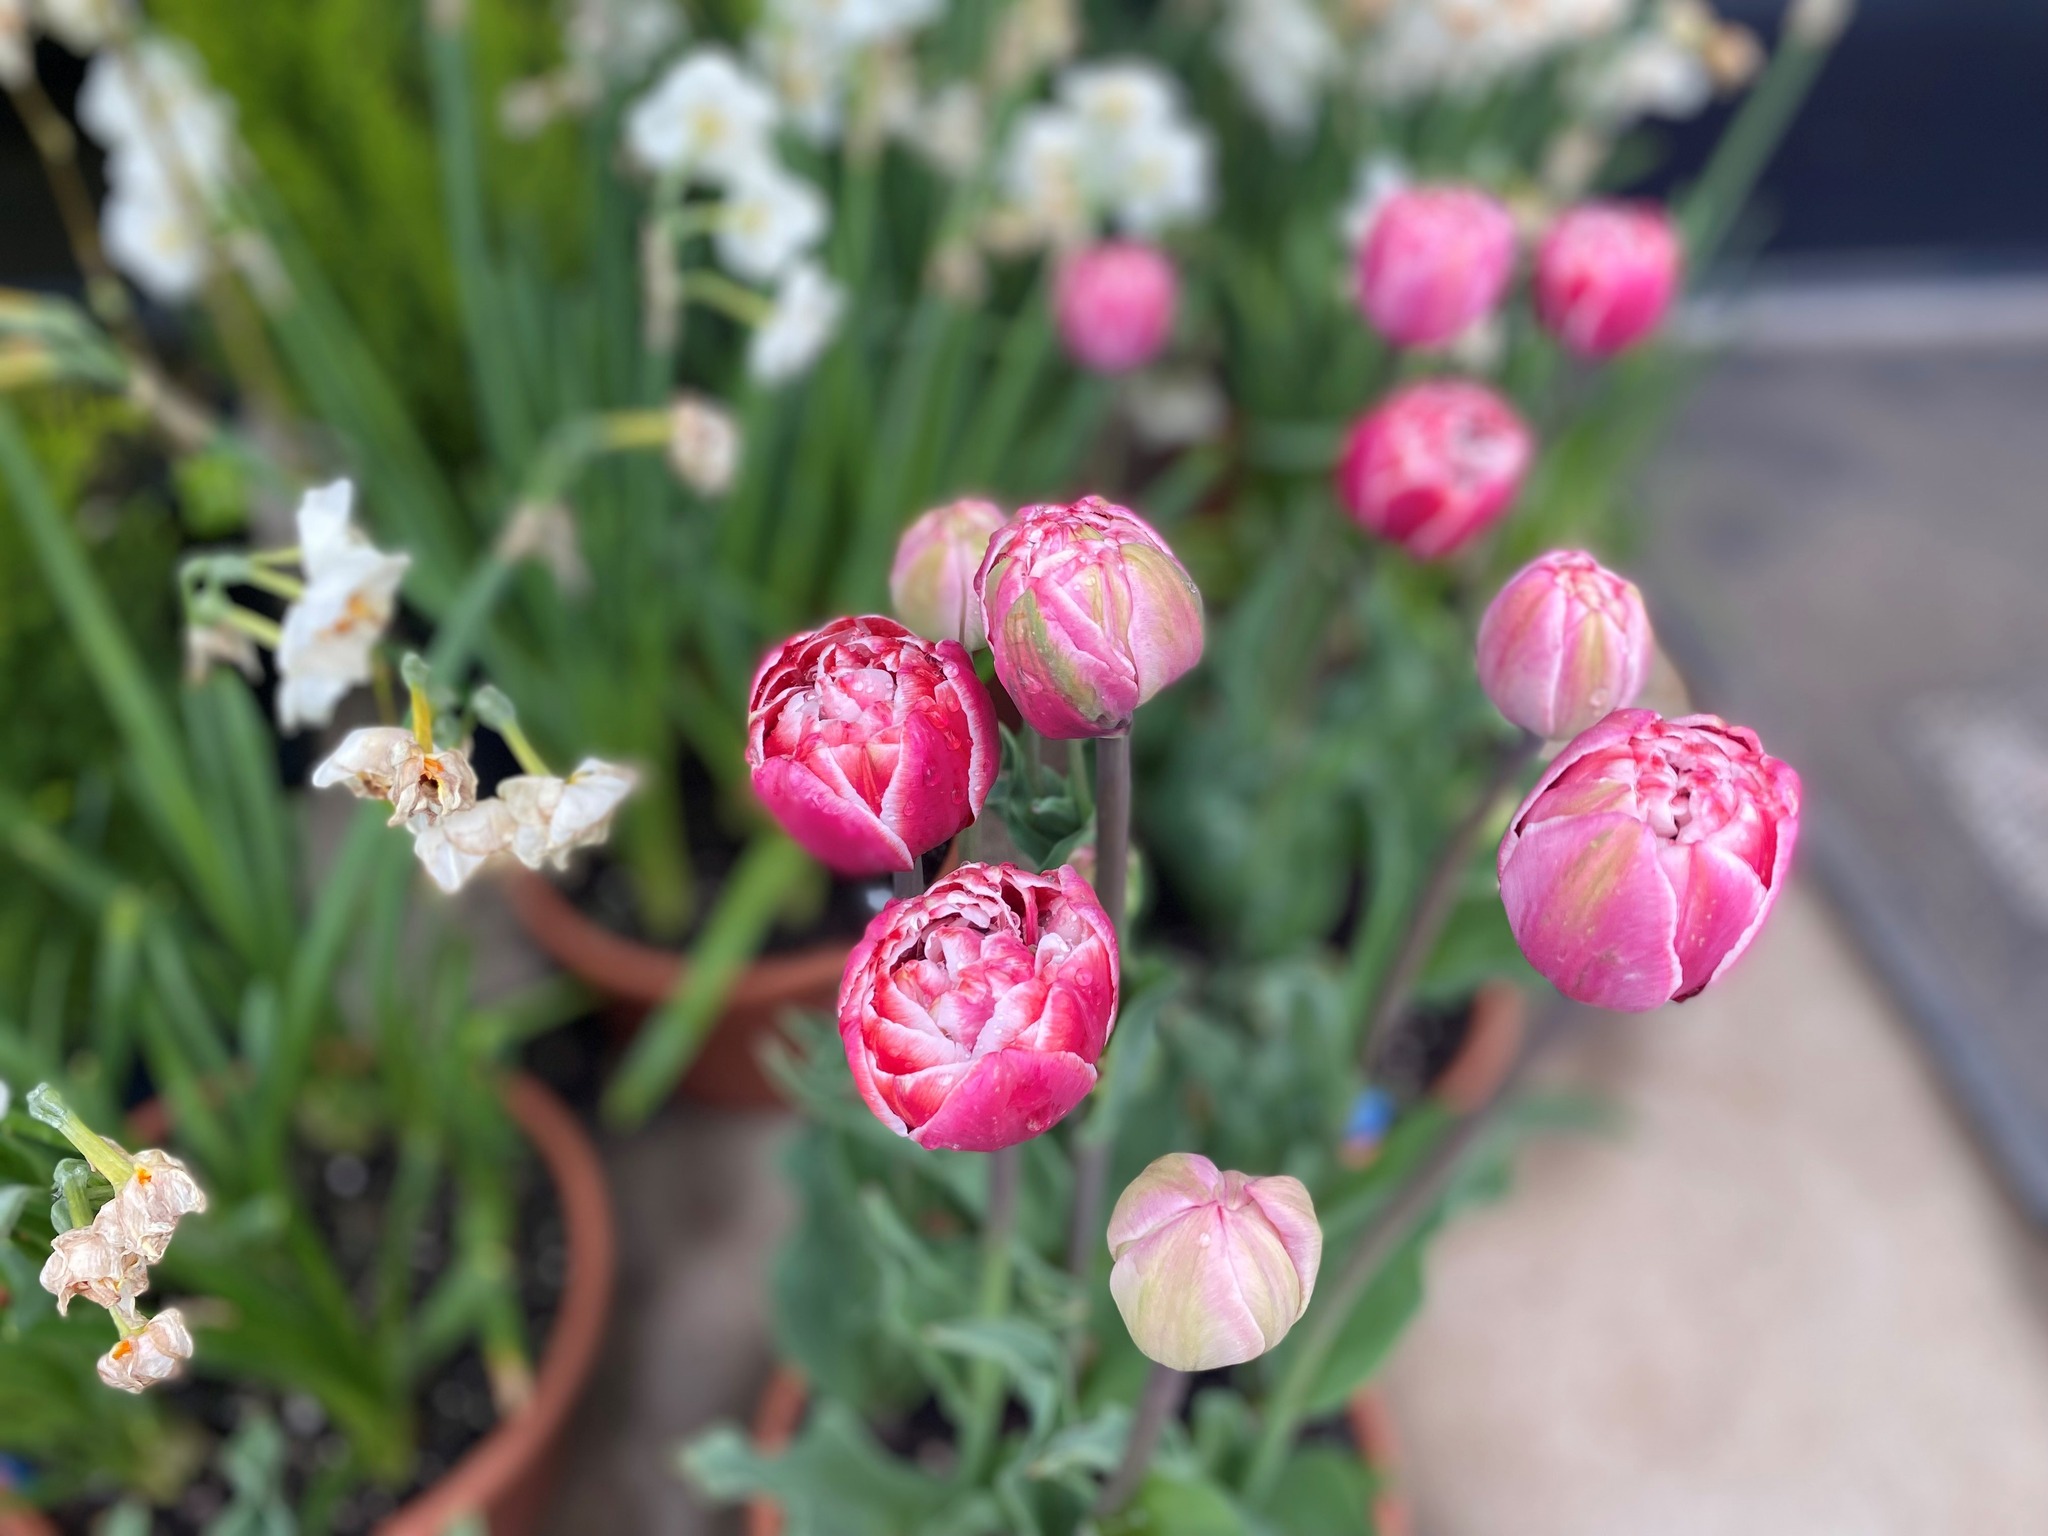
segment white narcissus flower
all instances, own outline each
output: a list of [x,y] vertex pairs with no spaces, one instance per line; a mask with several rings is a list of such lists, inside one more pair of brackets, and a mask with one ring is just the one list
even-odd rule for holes
[[1632,36],[1584,79],[1579,92],[1587,112],[1612,128],[1624,126],[1648,115],[1681,121],[1699,114],[1713,98],[1713,76],[1700,52],[1664,29],[1654,29]]
[[914,148],[937,170],[956,179],[967,176],[980,164],[986,141],[986,108],[980,91],[969,81],[955,81],[941,88],[923,103],[905,133]]
[[228,182],[235,143],[233,103],[208,85],[198,54],[182,43],[149,35],[123,51],[98,54],[87,69],[76,107],[80,124],[109,154],[108,178],[116,185],[140,181],[156,183],[183,196],[209,197]]
[[648,171],[679,173],[724,184],[771,156],[771,138],[778,114],[774,95],[722,48],[700,47],[685,55],[627,110],[625,126],[626,145],[635,161]]
[[138,1395],[150,1386],[174,1378],[193,1353],[193,1343],[178,1309],[168,1308],[149,1321],[138,1331],[122,1338],[98,1363],[98,1374],[105,1385]]
[[1251,107],[1277,132],[1300,136],[1313,126],[1324,86],[1342,57],[1338,42],[1312,0],[1231,0],[1217,40],[1218,53]]
[[564,869],[573,850],[603,842],[618,808],[637,785],[638,776],[632,769],[586,757],[565,780],[549,775],[524,775],[505,779],[497,791],[516,826],[510,849],[528,867],[538,869],[547,863]]
[[574,0],[564,28],[565,49],[572,63],[608,81],[631,82],[643,78],[656,61],[684,33],[684,18],[673,0]]
[[284,613],[276,658],[281,680],[277,696],[278,722],[282,730],[327,724],[344,694],[370,679],[372,651],[394,614],[397,590],[410,563],[410,556],[377,551],[351,522],[353,486],[345,480],[308,491],[296,513],[306,590]]
[[847,61],[843,50],[823,30],[792,25],[777,17],[755,32],[750,47],[752,59],[773,88],[788,122],[807,140],[820,146],[832,142],[841,130],[847,82]]
[[414,824],[414,853],[438,888],[453,895],[494,856],[511,848],[517,826],[504,802],[492,797],[464,809]]
[[780,277],[794,261],[811,250],[827,231],[828,211],[824,197],[816,186],[767,160],[736,175],[721,206],[716,240],[719,259],[731,272],[751,282],[768,283]]
[[1005,187],[1010,202],[1040,235],[1061,244],[1086,235],[1089,218],[1087,140],[1081,120],[1073,113],[1050,107],[1033,107],[1020,114],[1009,143],[1005,169]]
[[206,229],[171,187],[148,182],[116,181],[101,208],[101,240],[109,261],[151,298],[163,304],[177,304],[193,298],[203,287],[212,267]]
[[728,410],[700,395],[684,394],[672,405],[668,460],[677,477],[703,497],[717,497],[730,489],[737,472],[742,445],[739,424]]
[[313,771],[310,781],[315,789],[341,785],[358,797],[386,801],[393,807],[389,825],[414,825],[465,810],[476,804],[476,776],[464,753],[454,747],[425,751],[411,731],[396,727],[366,727],[351,731],[337,749]]
[[772,311],[750,338],[748,361],[750,376],[767,386],[785,382],[806,372],[828,346],[836,332],[845,300],[844,291],[817,263],[806,260],[796,265],[786,276],[775,294]]
[[1142,140],[1146,135],[1174,125],[1179,109],[1179,91],[1171,76],[1158,66],[1143,60],[1118,60],[1074,67],[1062,76],[1059,87],[1060,102],[1080,120],[1085,131],[1100,144],[1114,146]]
[[124,22],[127,8],[122,0],[33,0],[40,25],[70,51],[81,56],[100,48]]
[[1169,226],[1196,220],[1208,211],[1212,187],[1212,158],[1209,137],[1199,129],[1174,125],[1154,133],[1127,149],[1111,201],[1116,220],[1130,233],[1150,236]]
[[107,1218],[108,1205],[90,1225],[58,1234],[51,1244],[51,1252],[40,1273],[41,1286],[55,1296],[58,1315],[66,1316],[70,1302],[81,1297],[107,1309],[123,1305],[148,1287],[146,1267],[141,1257],[126,1247]]

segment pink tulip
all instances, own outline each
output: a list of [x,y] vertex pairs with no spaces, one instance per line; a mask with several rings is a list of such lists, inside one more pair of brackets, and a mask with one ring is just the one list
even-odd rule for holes
[[1497,867],[1509,925],[1530,964],[1574,1000],[1621,1011],[1639,1011],[1693,995],[1721,976],[1756,936],[1787,878],[1799,825],[1800,779],[1791,767],[1765,754],[1755,733],[1707,714],[1666,721],[1650,710],[1617,710],[1569,743],[1518,809],[1501,844]]
[[1156,247],[1135,241],[1107,241],[1066,256],[1058,269],[1054,305],[1059,330],[1068,353],[1083,368],[1099,374],[1122,374],[1142,367],[1159,354],[1171,336],[1178,299],[1179,280],[1170,259]]
[[955,640],[971,651],[986,644],[986,634],[973,582],[992,535],[1005,524],[1004,513],[986,500],[960,499],[926,512],[908,526],[901,537],[889,579],[891,601],[899,617],[927,638]]
[[818,631],[795,636],[770,652],[756,676],[751,693],[747,758],[756,795],[797,842],[839,874],[857,876],[910,869],[916,857],[951,838],[978,817],[997,775],[1000,752],[994,708],[963,647],[951,640],[928,643],[888,617],[839,618]]
[[1433,347],[1449,343],[1493,311],[1508,286],[1515,262],[1516,232],[1512,216],[1497,200],[1474,188],[1453,185],[1413,187],[1393,194],[1378,211],[1357,257],[1358,299],[1369,322],[1397,347]]
[[1436,379],[1413,384],[1392,394],[1352,429],[1336,474],[1339,494],[1358,524],[1372,535],[1397,543],[1418,560],[1449,556],[1496,522],[1509,509],[1534,454],[1533,436],[1509,403],[1489,388],[1467,381]]
[[1198,662],[1204,645],[1201,594],[1170,549],[1150,526],[1126,509],[1094,496],[1068,505],[1028,506],[992,539],[976,581],[997,673],[1025,720],[1043,735],[1057,740],[1112,735],[1127,730],[1136,709]]
[[1681,242],[1664,210],[1656,205],[1593,201],[1565,212],[1544,235],[1536,252],[1534,290],[1538,318],[1570,351],[1585,357],[1607,357],[1639,343],[1659,327],[1681,284],[1684,260]]
[[1200,1154],[1174,1153],[1156,1160],[1125,1189],[1111,1215],[1107,1235],[1113,1262],[1109,1288],[1134,1342],[1146,1356],[1177,1371],[1207,1371],[1249,1361],[1278,1345],[1309,1305],[1319,1269],[1323,1238],[1309,1194],[1297,1178],[1224,1172]]
[[1583,731],[1614,710],[1631,706],[1643,686],[1654,654],[1651,628],[1640,592],[1633,583],[1601,566],[1589,553],[1555,550],[1531,562],[1506,583],[1483,615],[1477,637],[1477,669],[1482,686],[1504,718],[1546,740],[1559,740]]
[[928,1149],[992,1151],[1038,1136],[1065,1117],[1089,1092],[1117,1010],[1119,963],[1115,933],[1093,892],[1069,867],[1039,875],[1009,865],[965,864],[916,897],[891,902],[871,923],[844,971],[838,1002],[840,1033],[857,1090],[880,1121]]

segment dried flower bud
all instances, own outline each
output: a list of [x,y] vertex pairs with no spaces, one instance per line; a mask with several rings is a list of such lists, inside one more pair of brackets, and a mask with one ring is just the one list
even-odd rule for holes
[[149,1321],[138,1331],[122,1338],[98,1363],[98,1374],[105,1385],[137,1395],[150,1386],[174,1378],[193,1354],[193,1344],[180,1312],[170,1307]]
[[680,481],[705,498],[723,496],[734,483],[742,448],[739,425],[730,412],[712,400],[686,393],[678,398],[672,407],[668,459]]

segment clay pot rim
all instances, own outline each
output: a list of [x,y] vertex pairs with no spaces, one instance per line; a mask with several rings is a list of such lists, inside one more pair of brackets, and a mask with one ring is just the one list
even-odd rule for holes
[[1498,979],[1482,982],[1473,995],[1467,1031],[1456,1055],[1430,1088],[1430,1095],[1457,1114],[1469,1114],[1491,1100],[1514,1068],[1526,1034],[1530,1007],[1528,994],[1514,983]]

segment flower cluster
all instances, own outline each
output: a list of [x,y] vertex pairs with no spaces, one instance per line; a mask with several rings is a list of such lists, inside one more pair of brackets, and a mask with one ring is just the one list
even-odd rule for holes
[[858,115],[906,133],[918,115],[914,82],[901,53],[904,43],[943,14],[946,0],[770,0],[750,43],[753,56],[775,89],[794,127],[816,144],[832,143],[845,130],[850,97],[865,92]]
[[74,1223],[55,1237],[39,1283],[54,1296],[60,1316],[80,1297],[108,1310],[120,1337],[99,1362],[98,1373],[105,1385],[136,1394],[177,1374],[194,1349],[180,1310],[168,1307],[147,1320],[138,1313],[138,1298],[150,1288],[150,1269],[162,1261],[184,1216],[206,1211],[206,1197],[181,1161],[157,1149],[130,1155],[90,1130],[46,1084],[28,1095],[30,1113],[65,1134],[116,1192],[96,1213],[88,1213],[81,1179],[60,1179],[60,1210]]

